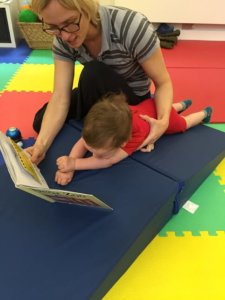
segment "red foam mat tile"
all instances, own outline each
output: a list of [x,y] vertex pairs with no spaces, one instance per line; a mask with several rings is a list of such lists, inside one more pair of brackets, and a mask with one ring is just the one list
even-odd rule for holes
[[51,93],[33,92],[8,92],[6,91],[1,94],[0,99],[0,131],[5,132],[10,127],[15,127],[19,128],[22,134],[23,138],[34,137],[36,136],[36,134],[32,127],[33,118],[36,112],[43,104],[49,100]]
[[172,49],[162,49],[165,60],[167,67],[174,67],[181,68],[179,67],[202,68],[225,68],[225,41],[178,41],[177,45]]
[[225,69],[205,69],[173,68],[169,68],[168,70],[171,76],[174,88],[174,102],[179,102],[180,100],[189,98],[193,100],[193,105],[188,109],[186,113],[194,112],[202,109],[207,106],[213,106],[213,114],[211,120],[212,123],[225,123],[225,84],[224,80],[225,76]]

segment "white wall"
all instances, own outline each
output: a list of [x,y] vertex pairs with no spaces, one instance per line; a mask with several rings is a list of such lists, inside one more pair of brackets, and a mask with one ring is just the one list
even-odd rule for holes
[[115,5],[123,6],[131,8],[135,10],[140,11],[149,17],[152,22],[180,23],[205,24],[225,24],[225,0],[147,0],[139,0],[141,1],[133,0],[114,0]]
[[[100,4],[105,5],[115,5],[127,7],[144,13],[153,23],[160,23],[162,22],[175,24],[175,27],[182,29],[180,39],[209,40],[220,40],[225,41],[225,0],[138,0],[99,0]],[[190,24],[189,28],[186,27],[182,24]],[[26,2],[26,0],[16,0],[22,2]]]
[[180,28],[181,32],[180,39],[207,40],[212,40],[225,41],[225,0],[139,0],[141,1],[133,0],[114,0],[115,5],[127,7],[141,12],[147,16],[152,23],[169,23],[174,24],[176,28]]

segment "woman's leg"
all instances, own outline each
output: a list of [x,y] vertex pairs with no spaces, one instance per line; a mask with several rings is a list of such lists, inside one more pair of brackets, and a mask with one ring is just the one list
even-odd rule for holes
[[73,91],[72,96],[72,102],[74,102],[75,109],[75,113],[74,117],[77,119],[83,118],[88,112],[93,105],[95,103],[104,95],[111,92],[115,93],[119,92],[123,92],[127,97],[129,104],[135,105],[142,101],[143,99],[136,96],[123,77],[112,69],[111,67],[101,62],[97,61],[93,61],[86,64],[81,74],[79,81],[78,88]]
[[47,104],[49,103],[45,103],[36,113],[34,117],[33,124],[33,128],[38,134],[40,131],[41,125],[44,114],[47,107]]
[[[86,63],[81,73],[78,85],[72,92],[70,108],[68,114],[66,121],[72,118],[78,119],[82,119],[88,112],[92,105],[98,101],[101,97],[107,93],[112,92],[122,92],[127,95],[127,97],[129,104],[135,105],[147,98],[150,97],[150,93],[142,97],[136,96],[128,85],[126,81],[122,76],[117,73],[109,66],[101,62],[93,61]],[[36,132],[40,131],[41,124],[47,105],[46,103],[36,114],[34,119],[33,126]]]

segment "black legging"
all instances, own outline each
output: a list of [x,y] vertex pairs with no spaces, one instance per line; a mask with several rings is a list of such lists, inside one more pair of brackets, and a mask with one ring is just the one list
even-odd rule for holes
[[[123,77],[117,73],[110,67],[101,62],[97,61],[92,61],[85,64],[80,76],[78,87],[72,91],[71,101],[69,111],[65,122],[73,118],[78,120],[83,118],[87,114],[90,109],[101,97],[107,93],[112,92],[123,92],[127,97],[129,104],[135,105],[139,103],[146,98],[150,97],[150,92],[146,95],[141,97],[136,96]],[[42,120],[48,103],[46,103],[36,114],[34,119],[33,126],[34,130],[38,133],[40,130]]]

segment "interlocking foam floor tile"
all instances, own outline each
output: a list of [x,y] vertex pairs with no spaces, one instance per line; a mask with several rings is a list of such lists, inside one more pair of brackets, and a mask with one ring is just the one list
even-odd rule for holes
[[52,51],[50,50],[33,50],[30,54],[28,58],[25,61],[26,64],[52,64],[54,63],[53,58]]
[[0,92],[4,89],[9,81],[19,68],[20,68],[21,64],[12,64],[0,63]]
[[220,184],[225,186],[225,157],[222,162],[218,165],[214,173],[216,176],[220,177],[219,184],[220,182]]
[[[28,64],[23,64],[21,67],[5,88],[9,91],[28,91],[41,92],[39,91],[46,92],[52,92],[53,88],[54,65]],[[74,81],[74,87],[76,87],[78,83],[79,77],[83,67],[82,65],[75,65],[75,73],[76,75]]]
[[27,64],[23,64],[21,67],[6,87],[7,91],[31,91],[38,92],[40,91],[45,92],[52,91],[53,87],[53,76],[54,69],[53,65],[41,65]]
[[174,91],[174,102],[182,101],[180,100],[187,98],[194,100],[192,106],[186,111],[185,111],[184,115],[200,110],[205,107],[209,105],[213,107],[213,112],[211,120],[212,123],[225,123],[225,86],[224,82],[225,74],[225,69],[201,69],[181,68],[168,68],[173,83]]
[[225,124],[207,124],[207,126],[208,126],[215,129],[219,130],[223,132],[225,132]]
[[0,97],[0,131],[5,132],[10,127],[16,127],[20,129],[23,138],[34,137],[37,136],[32,127],[33,119],[36,112],[43,104],[49,100],[51,93],[31,92],[10,92],[4,91]]
[[177,236],[182,236],[184,231],[188,231],[192,232],[193,236],[198,236],[200,233],[200,231],[207,231],[211,235],[216,235],[216,231],[225,230],[225,219],[224,215],[225,207],[225,201],[224,186],[220,185],[219,182],[218,177],[213,174],[211,174],[203,183],[200,187],[192,196],[189,200],[199,205],[199,207],[196,212],[192,214],[183,209],[180,210],[179,214],[173,217],[164,227],[161,231],[159,235],[162,236],[166,236],[168,231],[174,231]]
[[201,237],[193,237],[190,233],[185,232],[183,237],[177,237],[172,233],[165,238],[157,236],[145,249],[128,270],[112,288],[102,300],[164,300],[168,299],[179,300],[225,300],[225,295],[224,283],[225,279],[225,257],[224,253],[225,245],[225,232],[217,232],[217,236],[210,236],[206,233],[201,231]]
[[27,45],[24,40],[20,42],[20,44],[16,47],[18,48],[0,48],[0,63],[18,63],[22,64],[28,56],[30,54],[31,50]]
[[[37,49],[39,50],[33,50],[30,54],[25,61],[26,64],[52,64],[54,63],[53,54],[51,50],[43,50]],[[77,60],[76,63],[76,65],[78,65],[80,64]]]
[[225,68],[225,41],[189,41],[179,40],[176,46],[172,49],[162,49],[162,50],[167,67],[174,67],[178,68],[182,67],[189,68]]

